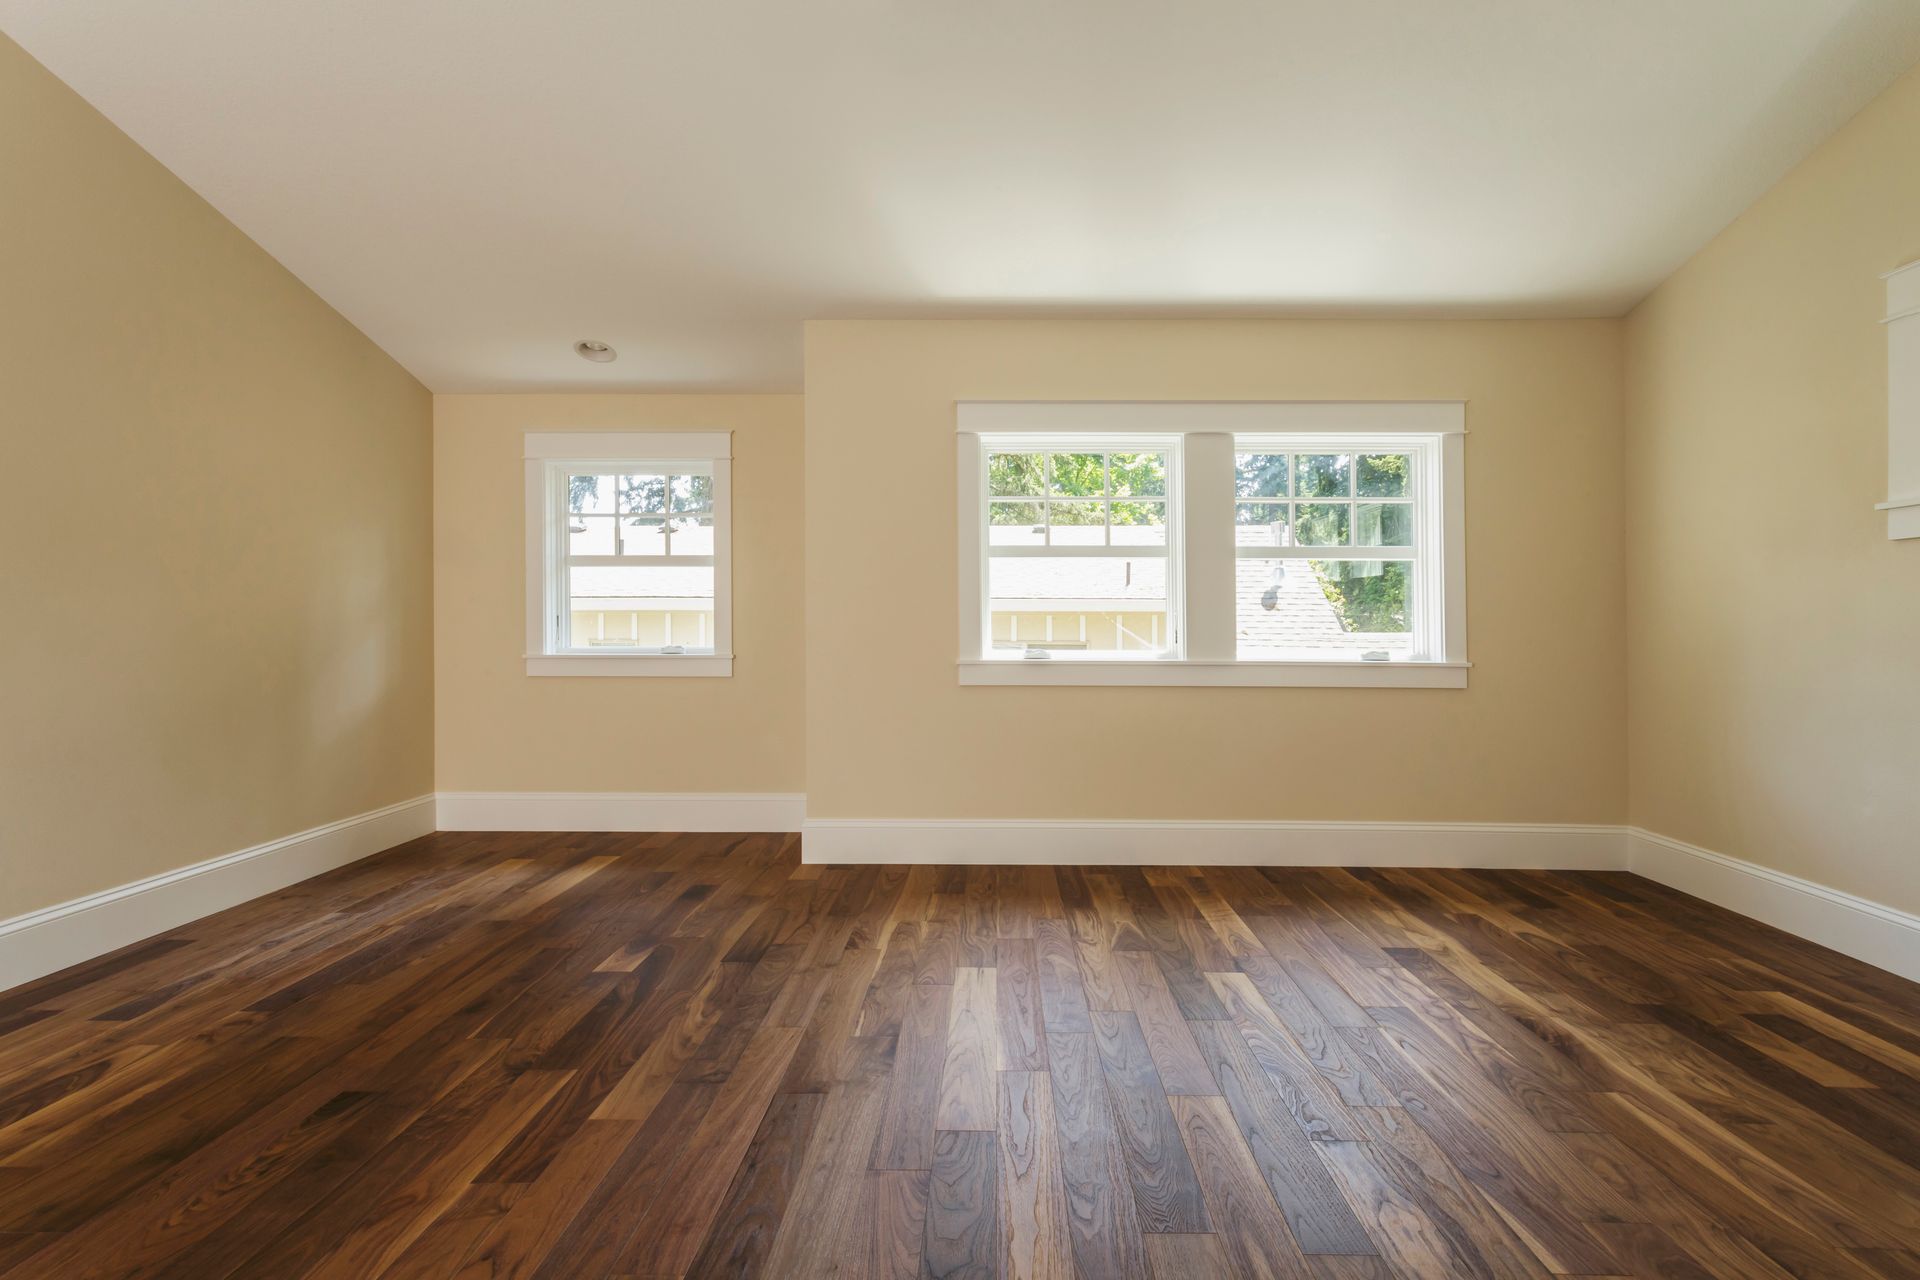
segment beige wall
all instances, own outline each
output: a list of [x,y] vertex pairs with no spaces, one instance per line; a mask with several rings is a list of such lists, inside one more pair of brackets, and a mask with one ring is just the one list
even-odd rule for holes
[[[801,400],[795,395],[446,395],[435,397],[436,656],[437,670],[436,769],[441,791],[799,792],[805,788],[802,752],[804,571]],[[731,678],[528,677],[525,673],[525,551],[523,434],[529,430],[732,430],[733,434],[734,673]]]
[[[8,678],[0,718],[0,918],[440,788],[481,791],[803,791],[819,817],[1257,818],[1583,822],[1624,821],[1909,909],[1919,909],[1920,543],[1884,540],[1885,367],[1879,272],[1920,256],[1920,71],[1908,74],[1657,291],[1625,322],[1092,320],[822,321],[807,326],[807,401],[797,396],[442,396],[436,400],[259,249],[12,44],[0,39],[0,432],[0,570],[14,604],[0,637]],[[957,399],[1405,399],[1467,398],[1471,686],[1466,690],[959,688],[953,667],[957,609],[952,408]],[[520,433],[530,428],[735,431],[735,676],[730,680],[525,677]],[[886,494],[933,515],[892,518]]]
[[[1617,822],[1626,816],[1619,322],[1384,322],[980,320],[810,323],[806,336],[808,811],[822,817],[1248,818]],[[976,399],[1469,399],[1467,468],[1471,683],[1466,691],[1428,690],[958,687],[954,401]],[[893,519],[876,494],[911,501],[923,516]]]
[[1914,911],[1920,905],[1920,541],[1889,542],[1875,502],[1886,498],[1886,358],[1882,272],[1920,256],[1920,70],[1870,105],[1643,303],[1628,322],[1631,820],[1660,833]]
[[0,916],[4,918],[431,791],[430,399],[422,387],[260,249],[13,44],[0,36],[0,573],[8,600],[0,640]]

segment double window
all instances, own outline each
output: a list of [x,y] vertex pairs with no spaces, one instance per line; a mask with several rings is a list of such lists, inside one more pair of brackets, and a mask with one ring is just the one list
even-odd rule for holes
[[1221,404],[1217,405],[969,404],[961,406],[962,681],[969,683],[1325,684],[1459,686],[1465,683],[1460,404]]
[[527,665],[533,675],[730,675],[729,527],[730,485],[729,436],[725,433],[529,433],[526,438],[528,561]]

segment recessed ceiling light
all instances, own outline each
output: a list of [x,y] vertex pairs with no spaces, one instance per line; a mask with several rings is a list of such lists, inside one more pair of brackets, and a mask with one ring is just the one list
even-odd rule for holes
[[586,360],[599,363],[606,363],[614,361],[618,355],[607,343],[591,340],[582,340],[574,343],[574,349],[579,356]]

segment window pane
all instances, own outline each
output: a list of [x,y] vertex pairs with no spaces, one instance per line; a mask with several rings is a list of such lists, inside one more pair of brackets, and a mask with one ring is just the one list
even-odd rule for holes
[[1288,538],[1290,530],[1289,507],[1286,502],[1242,502],[1235,506],[1236,546],[1289,546]]
[[1064,657],[1074,652],[1153,652],[1169,645],[1165,558],[990,558],[989,563],[989,605],[992,642],[996,649],[1035,647],[1059,650]]
[[1410,604],[1411,563],[1402,561],[1349,561],[1310,561],[1326,595],[1349,633],[1409,633],[1411,625]]
[[1412,546],[1412,505],[1407,503],[1358,503],[1355,508],[1355,544],[1365,546]]
[[1105,456],[1098,453],[1057,453],[1048,455],[1049,471],[1049,494],[1062,496],[1099,497],[1105,493]]
[[568,519],[568,555],[614,555],[614,535],[615,516],[570,515]]
[[1350,492],[1351,467],[1349,455],[1297,455],[1296,460],[1296,495],[1304,497],[1346,497]]
[[1301,546],[1343,546],[1348,544],[1349,522],[1349,507],[1345,504],[1303,504],[1296,506],[1295,542]]
[[658,648],[676,644],[694,650],[713,647],[713,593],[714,571],[711,567],[618,566],[569,568],[570,640],[573,649]]
[[659,475],[628,475],[619,477],[619,510],[623,512],[664,512],[667,492],[667,477]]
[[710,476],[701,475],[697,476],[675,476],[671,478],[671,510],[675,512],[687,512],[706,511],[711,509],[712,480]]
[[988,457],[988,477],[989,493],[995,495],[1038,496],[1044,493],[1043,471],[1043,455],[1037,454],[991,453]]
[[632,517],[621,518],[619,555],[666,555],[665,517],[650,516]]
[[1116,497],[1145,496],[1166,496],[1166,454],[1159,452],[1141,453],[1116,453],[1109,457],[1109,472],[1112,495]]
[[615,476],[569,475],[568,480],[568,510],[572,512],[590,512],[609,513],[613,511],[613,493]]
[[1053,545],[1105,545],[1105,508],[1102,502],[1067,502],[1055,501],[1049,503],[1049,517],[1052,528],[1050,540]]
[[1242,497],[1282,497],[1288,493],[1289,454],[1238,454],[1236,458],[1235,477],[1236,495]]
[[1117,546],[1138,546],[1143,545],[1164,546],[1166,542],[1165,503],[1160,501],[1117,501],[1110,504],[1111,522],[1110,543]]
[[1400,659],[1411,655],[1411,564],[1399,561],[1315,561],[1240,559],[1236,566],[1236,622],[1239,656],[1325,657],[1350,660],[1370,652],[1384,652]]
[[991,545],[1036,546],[1045,544],[1043,504],[1038,502],[1018,502],[994,501],[989,504],[990,525],[989,540]]
[[714,554],[714,541],[713,518],[707,514],[674,516],[671,520],[669,550],[670,554],[678,556],[702,556]]
[[1359,496],[1376,497],[1398,497],[1407,496],[1412,467],[1411,455],[1403,454],[1361,455],[1357,460],[1356,489]]

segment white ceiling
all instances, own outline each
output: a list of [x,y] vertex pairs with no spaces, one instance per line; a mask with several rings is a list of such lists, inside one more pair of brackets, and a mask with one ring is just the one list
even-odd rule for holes
[[[1014,310],[1610,315],[1625,310],[1920,54],[1920,3],[1908,0],[581,0],[0,0],[0,25],[435,390],[798,387],[801,320],[822,315],[935,314]],[[569,350],[583,336],[612,342],[620,360],[589,365]]]

